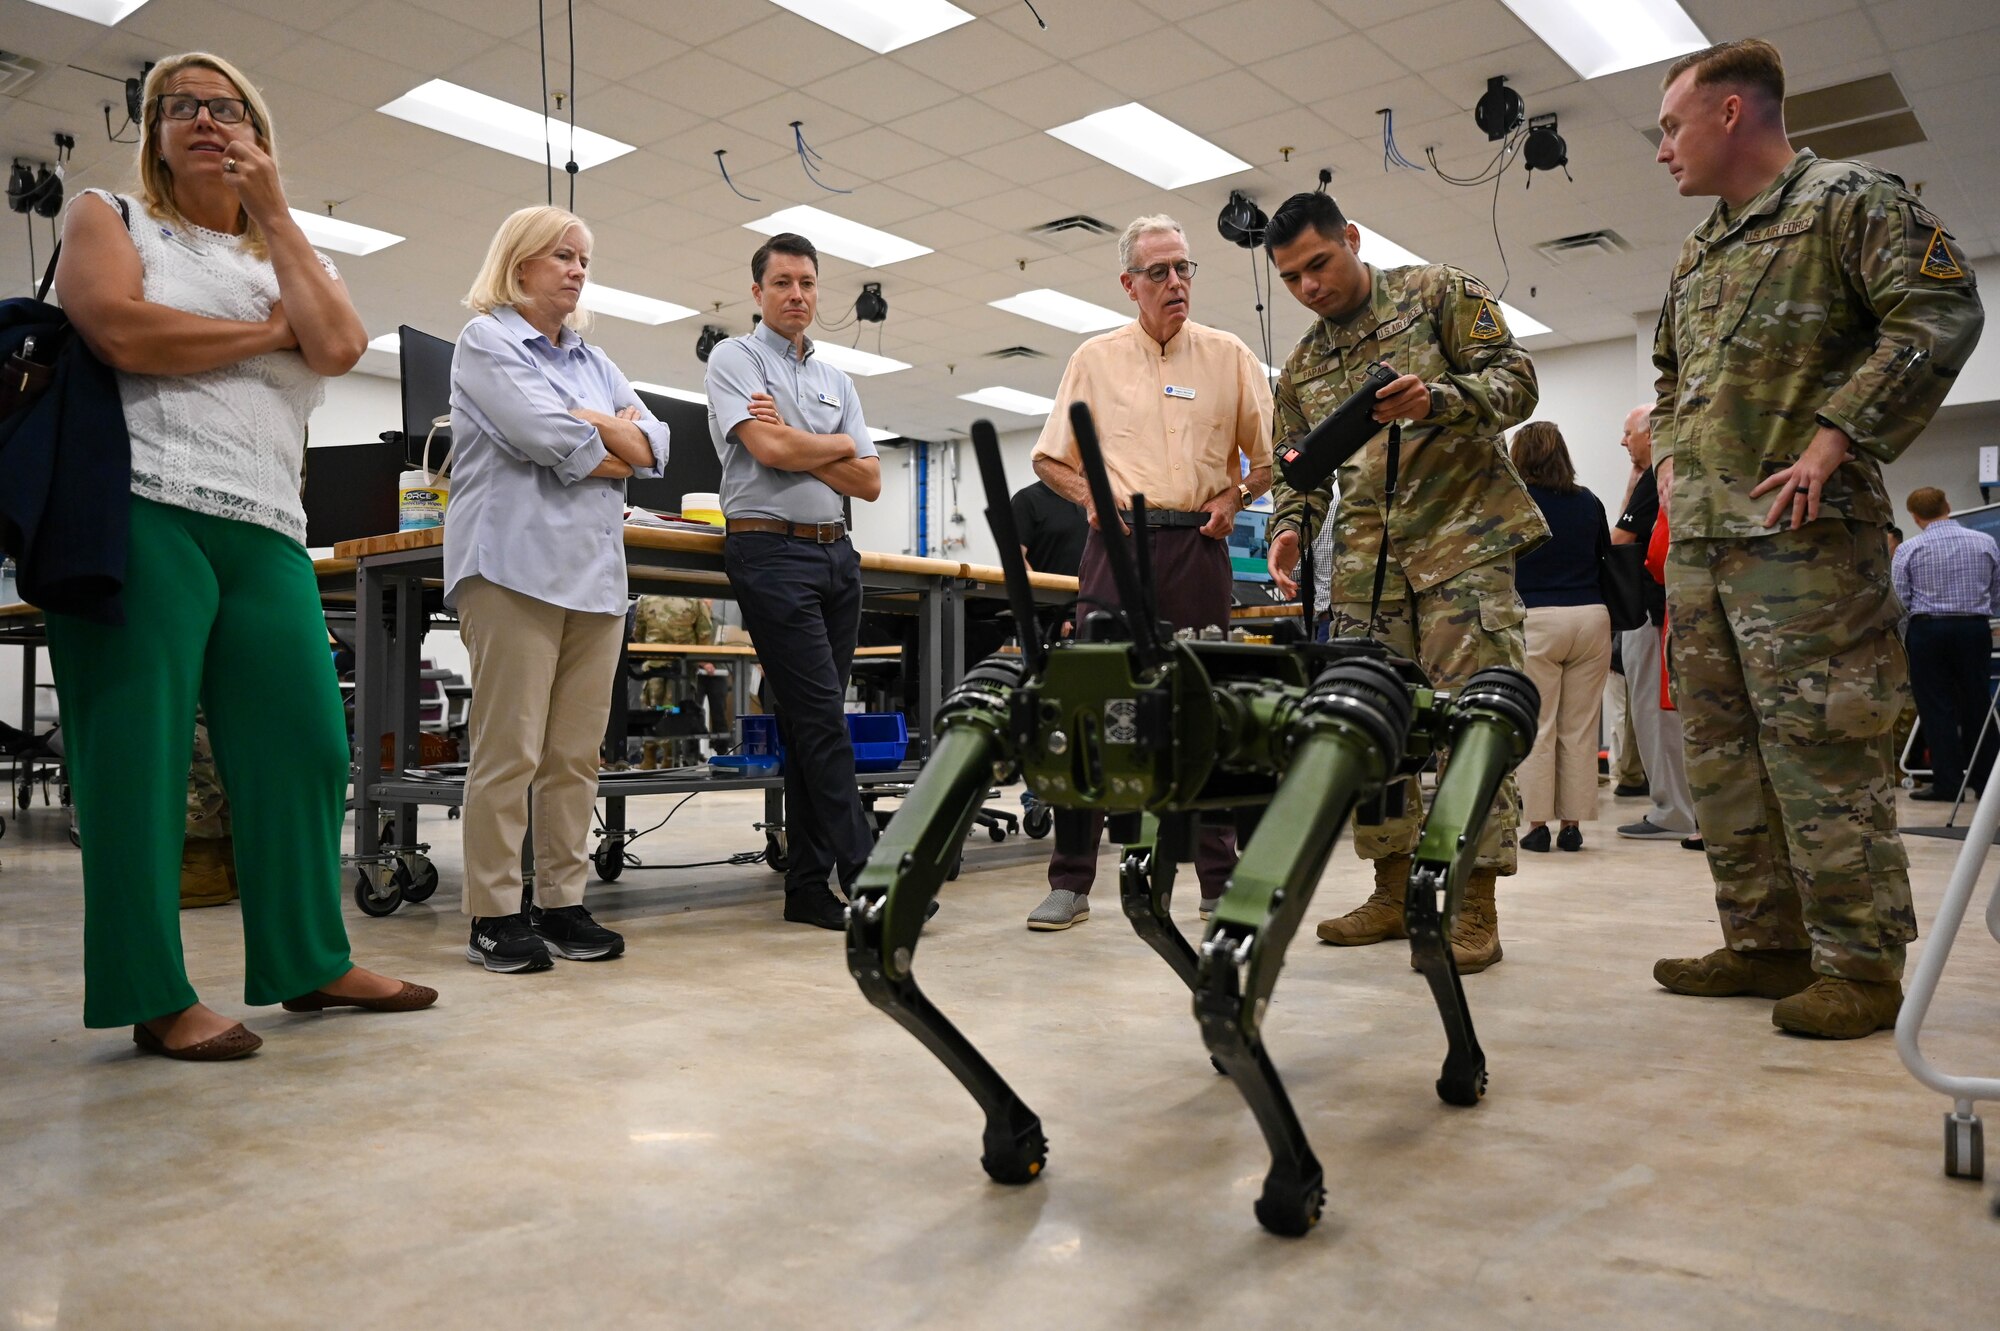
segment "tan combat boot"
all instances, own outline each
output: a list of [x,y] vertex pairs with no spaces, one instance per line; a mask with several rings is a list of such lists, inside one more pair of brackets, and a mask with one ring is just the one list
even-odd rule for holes
[[1724,947],[1699,958],[1673,958],[1658,960],[1652,973],[1657,983],[1668,990],[1682,995],[1717,997],[1750,996],[1768,999],[1785,999],[1806,989],[1814,980],[1808,949],[1775,949],[1737,952]]
[[186,909],[223,905],[238,899],[232,839],[188,837],[184,841],[180,883],[180,907]]
[[644,740],[642,744],[642,756],[637,770],[651,771],[659,768],[660,745],[654,740]]
[[1364,904],[1343,916],[1322,921],[1317,927],[1317,935],[1322,942],[1342,946],[1359,946],[1408,937],[1404,922],[1404,907],[1408,875],[1411,867],[1411,857],[1400,855],[1374,861],[1375,889]]
[[1830,1039],[1855,1039],[1895,1026],[1903,996],[1902,986],[1896,981],[1873,982],[1816,974],[1808,987],[1776,1003],[1772,1016],[1773,1024],[1787,1032]]
[[[1503,953],[1497,934],[1497,916],[1495,895],[1497,872],[1489,868],[1475,868],[1468,879],[1457,916],[1450,929],[1449,940],[1458,972],[1462,975],[1479,973],[1502,959]],[[1411,962],[1412,969],[1419,969],[1414,955]]]

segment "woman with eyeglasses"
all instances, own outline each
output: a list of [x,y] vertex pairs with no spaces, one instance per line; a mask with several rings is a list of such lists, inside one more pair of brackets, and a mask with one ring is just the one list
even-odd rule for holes
[[236,1058],[256,1050],[261,1038],[199,1002],[184,967],[177,909],[185,800],[197,700],[205,707],[220,776],[232,802],[246,951],[245,1002],[307,1012],[342,1006],[394,1012],[430,1006],[437,993],[353,966],[342,919],[339,851],[349,764],[347,736],[298,494],[307,418],[324,396],[324,377],[348,372],[366,349],[366,333],[336,269],[310,245],[287,210],[269,112],[257,90],[226,60],[201,52],[165,58],[146,79],[136,196],[87,191],[70,207],[55,284],[74,327],[93,352],[116,371],[131,448],[129,552],[120,625],[52,613],[46,616],[84,857],[86,1026],[130,1026],[141,1051],[194,1062]]

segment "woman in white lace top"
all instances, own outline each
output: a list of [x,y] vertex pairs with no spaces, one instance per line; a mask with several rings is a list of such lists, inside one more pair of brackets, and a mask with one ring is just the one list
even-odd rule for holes
[[430,1005],[436,993],[352,966],[342,920],[339,845],[350,756],[298,491],[306,418],[323,396],[323,376],[346,373],[365,350],[366,334],[336,270],[309,245],[286,208],[268,109],[254,87],[224,59],[194,52],[160,61],[146,82],[138,160],[141,192],[122,201],[92,190],[70,208],[55,285],[76,330],[117,375],[132,449],[129,553],[122,626],[50,614],[48,625],[84,855],[86,1026],[130,1026],[141,1050],[194,1061],[239,1057],[262,1043],[256,1035],[199,1003],[183,966],[177,905],[185,797],[197,700],[205,706],[215,756],[232,804],[246,946],[245,1001],[307,1012],[334,1005],[399,1011]]

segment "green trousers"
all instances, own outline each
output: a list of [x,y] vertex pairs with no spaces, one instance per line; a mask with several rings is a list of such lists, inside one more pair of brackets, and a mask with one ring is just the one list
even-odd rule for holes
[[216,763],[231,801],[246,950],[245,1002],[268,1005],[312,991],[344,974],[351,965],[341,910],[339,845],[350,764],[345,724],[311,561],[302,545],[266,528],[133,498],[123,626],[109,627],[51,613],[47,627],[83,855],[85,886],[85,1025],[95,1028],[133,1024],[184,1009],[198,1000],[184,969],[179,917],[179,878],[196,705],[206,709]]

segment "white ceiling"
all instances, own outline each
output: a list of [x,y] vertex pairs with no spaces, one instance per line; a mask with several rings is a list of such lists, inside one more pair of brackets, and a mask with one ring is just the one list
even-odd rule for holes
[[[1489,215],[1493,189],[1451,189],[1429,174],[1381,170],[1379,107],[1395,108],[1398,145],[1414,161],[1432,144],[1449,171],[1472,173],[1492,152],[1468,113],[1492,74],[1507,74],[1533,113],[1558,112],[1575,179],[1510,172],[1497,211],[1512,275],[1507,299],[1557,330],[1530,348],[1630,336],[1635,312],[1655,308],[1681,239],[1708,205],[1676,197],[1643,134],[1657,115],[1659,66],[1582,83],[1496,0],[1037,0],[1047,32],[1019,0],[958,0],[978,21],[880,57],[762,0],[579,0],[575,7],[577,120],[640,149],[578,177],[575,206],[596,230],[595,278],[701,310],[736,333],[750,326],[748,258],[759,239],[740,224],[792,203],[811,203],[921,242],[937,252],[874,272],[831,257],[822,261],[823,314],[838,317],[867,279],[881,281],[892,310],[878,345],[913,369],[860,382],[869,422],[921,438],[960,435],[978,410],[955,395],[994,383],[1049,394],[1079,337],[986,306],[1032,286],[1127,309],[1109,239],[1031,237],[1029,227],[1080,212],[1118,226],[1142,211],[1178,216],[1199,262],[1195,316],[1258,343],[1248,256],[1217,238],[1213,220],[1231,189],[1246,189],[1268,210],[1326,165],[1348,213],[1421,254],[1503,281]],[[403,234],[407,243],[340,264],[372,335],[406,323],[451,337],[465,319],[458,302],[499,219],[545,195],[541,167],[378,114],[374,108],[436,76],[529,106],[540,96],[535,5],[516,0],[153,0],[112,29],[18,0],[0,0],[0,46],[54,68],[0,107],[0,152],[46,160],[55,130],[77,136],[69,187],[128,185],[132,148],[106,143],[99,106],[122,90],[69,64],[123,77],[166,52],[210,48],[240,64],[271,101],[291,202]],[[1878,163],[1916,182],[1975,258],[2000,249],[2000,147],[1988,125],[2000,95],[2000,5],[1991,0],[1683,0],[1712,39],[1763,35],[1784,51],[1794,92],[1889,69],[1912,100],[1930,142],[1881,154]],[[1172,193],[1156,190],[1041,131],[1135,98],[1256,165],[1251,171]],[[698,388],[697,318],[653,328],[601,317],[594,334],[632,378]],[[1598,228],[1618,231],[1632,251],[1553,267],[1531,249],[1537,241]],[[0,295],[26,290],[30,262],[24,220],[0,213]],[[551,89],[570,87],[563,0],[548,0]],[[827,194],[804,177],[790,142],[795,119],[827,162],[821,177],[854,193]],[[1307,316],[1280,290],[1274,306],[1275,364],[1302,330]],[[1046,361],[991,361],[985,353],[1022,343],[1049,354]],[[763,202],[735,198],[714,169],[720,147],[740,188]],[[875,350],[879,328],[863,325],[860,345]]]

